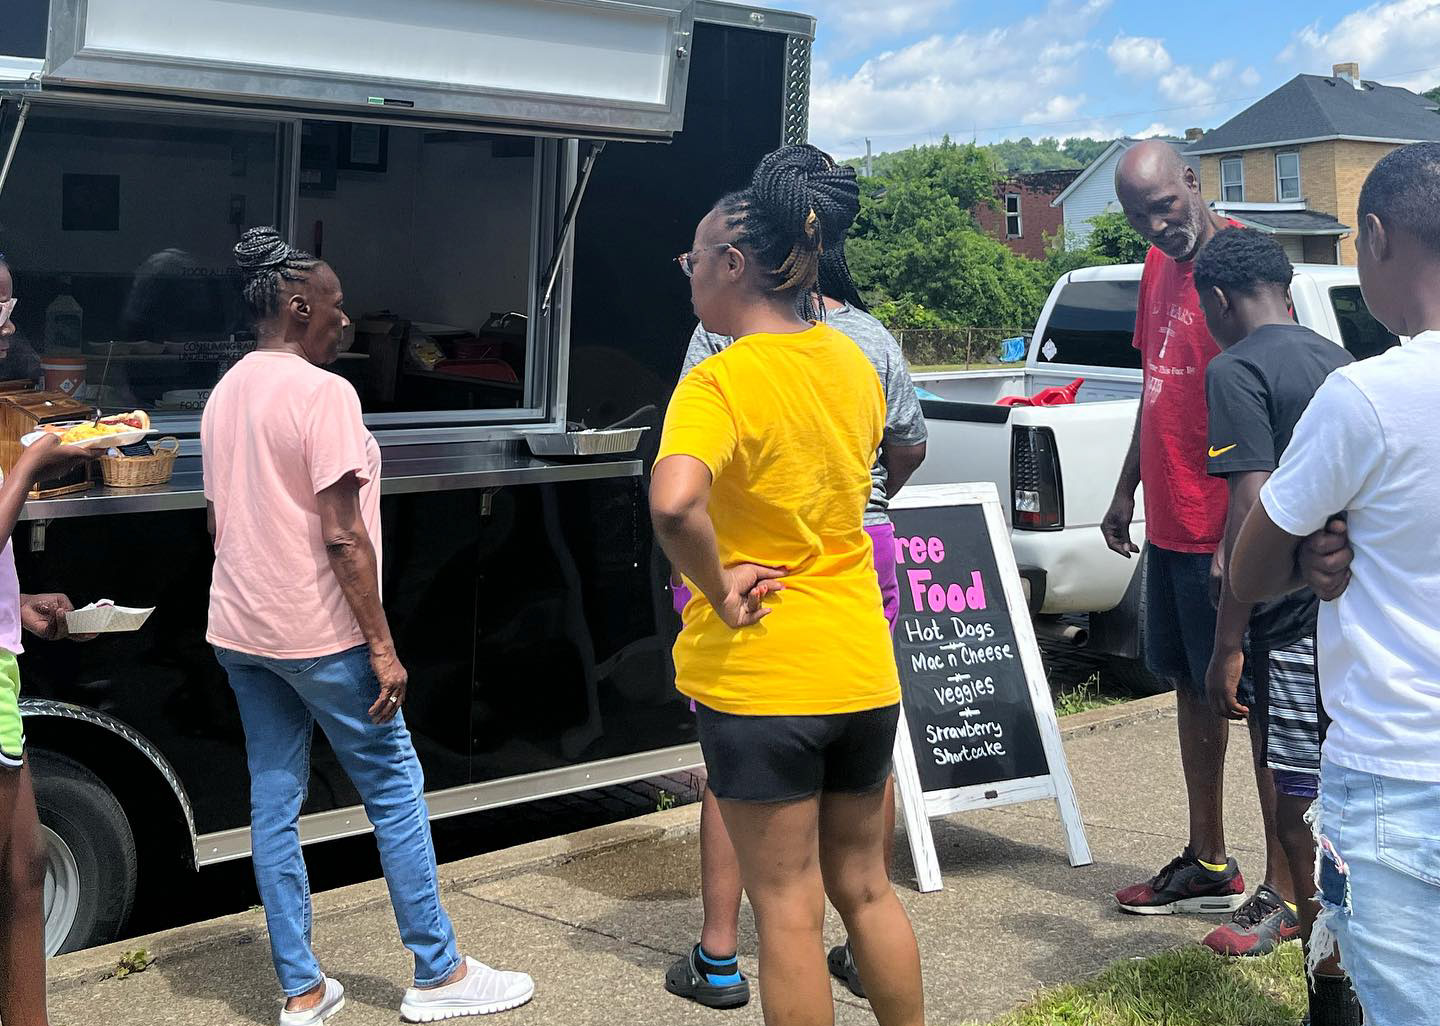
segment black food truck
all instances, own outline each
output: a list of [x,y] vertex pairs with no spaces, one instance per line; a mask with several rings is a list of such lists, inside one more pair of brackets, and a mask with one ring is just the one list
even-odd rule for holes
[[[699,764],[693,719],[673,688],[668,569],[648,526],[646,485],[661,416],[693,324],[686,283],[672,262],[715,197],[743,185],[761,154],[806,137],[813,18],[702,0],[348,0],[8,0],[0,58],[0,245],[15,278],[17,336],[0,366],[0,382],[36,382],[106,413],[140,409],[181,447],[171,480],[159,486],[57,488],[29,502],[14,541],[23,587],[156,610],[143,629],[83,645],[32,644],[23,659],[23,711],[47,848],[47,950],[53,954],[112,940],[125,926],[140,880],[249,856],[248,785],[242,730],[228,686],[205,640],[210,564],[197,434],[208,390],[255,342],[242,315],[229,252],[245,226],[270,224],[338,268],[356,327],[333,371],[353,381],[382,449],[385,605],[412,684],[406,710],[437,819],[641,778]],[[357,796],[318,731],[301,831],[307,844],[368,831]],[[584,428],[649,427],[625,452],[584,456]]]

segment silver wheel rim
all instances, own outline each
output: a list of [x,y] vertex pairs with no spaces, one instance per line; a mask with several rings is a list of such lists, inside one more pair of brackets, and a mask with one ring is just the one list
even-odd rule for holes
[[59,835],[42,824],[41,833],[45,864],[44,889],[45,952],[47,957],[56,954],[70,934],[77,917],[80,897],[80,880],[77,862],[70,848]]

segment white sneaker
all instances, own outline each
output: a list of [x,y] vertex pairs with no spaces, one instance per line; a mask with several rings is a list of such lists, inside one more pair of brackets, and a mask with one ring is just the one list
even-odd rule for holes
[[440,987],[424,989],[412,987],[406,991],[400,1009],[402,1019],[414,1023],[426,1023],[461,1017],[497,1013],[523,1005],[534,996],[534,982],[530,976],[522,972],[498,970],[467,956],[467,975],[460,980]]
[[300,1011],[287,1011],[282,1008],[279,1019],[280,1026],[314,1026],[323,1022],[344,1008],[344,987],[337,981],[327,977],[324,980],[324,996],[321,1002],[314,1007]]

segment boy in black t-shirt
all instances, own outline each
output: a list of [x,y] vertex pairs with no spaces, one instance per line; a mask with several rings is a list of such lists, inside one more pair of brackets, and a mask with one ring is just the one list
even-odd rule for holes
[[[1320,751],[1314,642],[1318,601],[1308,589],[1255,605],[1240,602],[1229,587],[1228,563],[1240,528],[1288,444],[1297,421],[1328,374],[1353,359],[1342,347],[1293,322],[1288,291],[1294,270],[1279,243],[1259,231],[1228,229],[1217,234],[1196,258],[1193,275],[1208,328],[1222,351],[1207,367],[1206,387],[1209,427],[1208,472],[1228,480],[1229,504],[1222,553],[1226,574],[1218,612],[1214,652],[1207,676],[1207,692],[1217,712],[1232,719],[1251,717],[1260,757],[1272,771],[1277,794],[1277,830],[1288,864],[1291,892],[1285,895],[1262,885],[1231,922],[1213,932],[1204,943],[1223,954],[1260,955],[1298,932],[1306,943],[1318,908],[1313,900],[1315,841],[1303,817],[1318,794]],[[1358,1011],[1345,978],[1331,965],[1329,976],[1318,974],[1311,994],[1312,1026],[1358,1022]],[[1247,650],[1255,687],[1255,709],[1249,709],[1236,698]]]

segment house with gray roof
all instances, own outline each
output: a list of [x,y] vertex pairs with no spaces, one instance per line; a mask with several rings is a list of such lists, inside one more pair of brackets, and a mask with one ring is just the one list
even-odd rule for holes
[[1331,76],[1299,75],[1215,129],[1194,140],[1183,152],[1200,176],[1204,196],[1214,208],[1253,229],[1274,233],[1295,262],[1354,264],[1353,227],[1360,186],[1377,161],[1397,146],[1420,141],[1440,141],[1440,113],[1435,102],[1408,90],[1362,79],[1357,63],[1335,64]]

